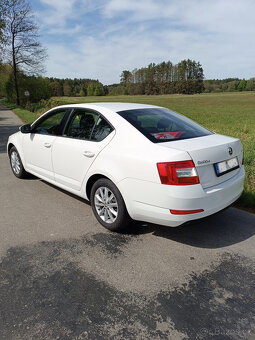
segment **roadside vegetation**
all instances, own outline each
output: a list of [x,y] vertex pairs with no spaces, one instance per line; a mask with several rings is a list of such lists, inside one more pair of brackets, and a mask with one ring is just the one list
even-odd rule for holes
[[206,127],[212,131],[222,134],[232,136],[238,138],[242,141],[244,149],[245,159],[246,178],[245,183],[245,190],[237,205],[243,208],[255,209],[255,109],[255,92],[249,91],[250,92],[221,93],[217,93],[189,95],[168,95],[150,96],[146,95],[140,96],[106,96],[94,97],[90,96],[82,97],[54,97],[49,100],[41,101],[37,106],[33,106],[33,112],[22,109],[16,105],[8,103],[5,99],[1,102],[10,108],[26,123],[30,123],[40,116],[44,112],[52,107],[59,105],[76,103],[105,102],[113,101],[118,102],[132,102],[149,104],[163,106],[185,115]]

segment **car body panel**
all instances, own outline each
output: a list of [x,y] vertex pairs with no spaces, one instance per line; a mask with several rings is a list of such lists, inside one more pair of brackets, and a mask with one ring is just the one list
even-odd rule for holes
[[80,191],[85,176],[87,172],[100,153],[102,151],[115,135],[115,131],[111,131],[113,132],[102,141],[98,142],[68,138],[66,137],[58,137],[55,141],[53,145],[52,152],[52,163],[55,177],[55,181],[73,189]]
[[[125,193],[127,203],[127,207],[130,215],[133,219],[142,221],[155,223],[168,226],[178,226],[190,220],[194,220],[208,216],[221,210],[230,205],[239,198],[243,190],[244,174],[244,167],[240,172],[230,179],[211,188],[203,189],[200,184],[194,185],[190,189],[186,186],[173,186],[165,185],[129,178],[117,183],[122,193]],[[203,209],[204,212],[188,215],[172,215],[169,209],[178,210],[190,210]]]
[[57,137],[56,136],[36,134],[34,132],[29,134],[23,134],[22,147],[27,171],[32,171],[41,175],[45,178],[54,179],[54,174],[52,164],[52,150],[53,144]]
[[25,163],[24,154],[22,146],[22,142],[23,138],[24,135],[19,131],[9,136],[7,144],[7,155],[9,152],[10,146],[13,145],[15,146],[19,153],[21,159],[24,166],[25,168]]
[[[195,165],[198,172],[199,177],[201,185],[205,188],[213,186],[221,183],[227,180],[236,175],[236,173],[241,169],[234,170],[228,173],[223,176],[217,177],[215,174],[214,164],[222,161],[237,157],[238,159],[239,167],[242,163],[243,152],[241,143],[238,139],[217,134],[212,134],[212,135],[184,140],[162,143],[162,146],[167,147],[171,149],[184,150],[188,152]],[[231,148],[231,155],[229,152],[229,148]]]

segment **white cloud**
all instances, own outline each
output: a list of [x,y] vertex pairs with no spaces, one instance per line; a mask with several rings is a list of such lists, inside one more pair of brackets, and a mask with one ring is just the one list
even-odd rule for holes
[[60,26],[53,27],[48,29],[48,34],[55,35],[65,35],[71,36],[75,34],[80,33],[82,30],[82,25],[81,25],[78,24],[73,27],[58,27]]
[[[233,76],[248,78],[254,76],[254,66],[255,48],[253,42],[255,31],[255,26],[253,17],[255,12],[255,1],[251,0],[191,0],[94,0],[54,0],[39,0],[48,6],[44,21],[48,34],[55,38],[56,42],[48,44],[48,51],[50,58],[48,62],[48,75],[62,77],[78,77],[97,78],[104,83],[118,82],[122,70],[145,66],[149,63],[170,60],[175,63],[183,59],[190,58],[201,62],[207,78],[221,78]],[[60,43],[58,37],[69,36],[69,42]],[[67,23],[70,18],[76,19],[76,24],[71,26]],[[90,19],[90,26],[86,27],[87,20]]]
[[[155,56],[155,50],[151,49],[151,41],[146,39],[138,41],[133,36],[126,40],[122,37],[114,38],[110,41],[97,41],[94,37],[79,37],[78,48],[76,45],[76,49],[62,46],[50,45],[47,47],[50,55],[48,66],[48,73],[57,77],[63,77],[63,69],[66,77],[87,78],[98,79],[105,84],[107,84],[119,81],[119,77],[123,69],[132,69],[136,66],[141,67],[150,62]],[[160,49],[158,55],[157,57],[160,57]]]
[[81,17],[93,11],[100,9],[102,6],[102,0],[38,0],[43,4],[47,6],[45,10],[43,11],[42,15],[38,15],[43,26],[50,29],[49,33],[52,33],[56,27],[63,27],[67,26],[67,20],[74,20],[80,21]]
[[111,18],[122,13],[127,12],[132,13],[131,19],[138,19],[147,20],[160,17],[164,12],[161,7],[159,2],[152,0],[128,0],[130,1],[122,0],[111,0],[106,3],[104,10],[104,16]]
[[106,17],[115,18],[126,13],[126,18],[132,21],[142,21],[168,19],[170,24],[199,27],[213,32],[242,32],[247,30],[247,25],[254,32],[255,28],[254,24],[255,0],[216,0],[212,1],[208,0],[159,0],[110,0],[107,1],[103,12]]
[[41,18],[42,22],[47,25],[57,26],[56,25],[64,26],[66,20],[71,13],[74,5],[77,0],[40,0],[41,3],[48,6],[48,9],[44,12],[42,17]]

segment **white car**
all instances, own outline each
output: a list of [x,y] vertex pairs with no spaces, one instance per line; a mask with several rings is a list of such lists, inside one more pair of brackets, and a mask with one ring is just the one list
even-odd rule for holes
[[105,227],[114,231],[122,230],[133,220],[149,222],[172,227],[213,214],[232,204],[242,194],[244,177],[243,152],[241,143],[238,139],[213,133],[187,118],[170,110],[156,106],[126,103],[93,103],[59,106],[47,112],[30,125],[23,125],[18,132],[9,137],[7,148],[12,170],[16,177],[23,178],[29,173],[90,201],[97,220]]

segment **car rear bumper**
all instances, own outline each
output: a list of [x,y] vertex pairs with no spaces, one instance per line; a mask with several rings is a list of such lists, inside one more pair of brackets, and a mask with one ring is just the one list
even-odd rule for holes
[[[242,193],[245,172],[243,166],[238,173],[230,179],[218,185],[209,188],[203,189],[200,184],[188,186],[172,186],[135,179],[128,178],[118,183],[118,186],[124,198],[129,213],[132,219],[174,227],[189,221],[199,219],[213,214],[227,207],[237,200]],[[194,210],[203,209],[203,212],[185,215],[175,215],[170,213],[170,210]]]

